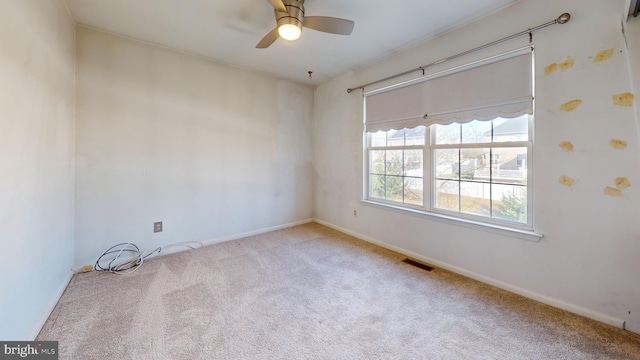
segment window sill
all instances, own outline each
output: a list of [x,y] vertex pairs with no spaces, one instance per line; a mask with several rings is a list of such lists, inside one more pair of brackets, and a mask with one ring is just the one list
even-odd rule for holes
[[391,210],[400,213],[413,215],[450,224],[506,236],[513,237],[524,240],[534,242],[539,242],[543,235],[532,231],[508,227],[499,225],[480,222],[446,215],[437,213],[424,211],[387,204],[380,203],[368,200],[360,200],[363,204],[379,208]]

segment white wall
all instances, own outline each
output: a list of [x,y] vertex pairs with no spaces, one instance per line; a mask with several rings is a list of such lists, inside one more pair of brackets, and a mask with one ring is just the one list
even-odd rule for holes
[[[98,256],[109,247],[121,242],[132,242],[144,249],[184,241],[212,241],[310,219],[313,215],[313,181],[311,145],[312,88],[227,66],[85,28],[77,29],[77,100],[75,265],[93,264]],[[164,221],[164,232],[153,235],[154,221]]]
[[[625,320],[627,329],[640,333],[640,228],[638,224],[640,209],[640,143],[634,108],[613,106],[612,95],[631,90],[626,50],[621,30],[621,16],[624,1],[523,0],[514,5],[478,21],[366,67],[329,81],[315,89],[314,122],[315,210],[317,219],[362,237],[420,257],[471,276],[620,327]],[[569,24],[550,27],[535,33],[536,90],[535,149],[535,230],[545,235],[538,243],[434,220],[428,217],[411,215],[361,203],[363,183],[362,116],[360,91],[346,94],[347,88],[411,69],[552,20],[564,12],[570,12],[573,17]],[[632,185],[619,197],[605,196],[602,191],[618,177],[628,177]],[[545,76],[543,69],[549,64],[564,61],[569,55],[575,60],[575,67]],[[616,49],[611,59],[594,65],[591,57],[608,48]],[[560,105],[572,99],[583,99],[583,104],[572,112],[559,112]],[[526,45],[529,40],[526,36],[483,53]],[[628,148],[623,151],[613,149],[608,145],[611,137],[628,141]],[[557,182],[562,174],[578,180],[573,188],[564,187]],[[557,145],[564,140],[572,141],[576,150],[572,153],[563,152]],[[639,68],[638,56],[631,67]]]
[[[623,23],[626,36],[626,40],[628,48],[629,66],[631,74],[632,85],[635,92],[637,92],[640,87],[640,15],[637,17],[631,17],[627,19],[627,14],[629,8],[629,4],[626,4],[624,10],[624,18],[626,19]],[[636,100],[636,113],[637,115],[636,120],[640,130],[640,107]],[[630,4],[630,0],[625,1]]]
[[73,185],[74,87],[74,26],[61,0],[0,0],[0,155],[0,256],[0,340],[30,340],[36,335],[70,278],[73,254]]

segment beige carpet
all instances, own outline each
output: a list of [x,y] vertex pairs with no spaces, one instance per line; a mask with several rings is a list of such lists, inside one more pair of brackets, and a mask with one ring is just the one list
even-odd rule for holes
[[640,359],[640,336],[553,308],[437,268],[430,272],[400,262],[405,257],[317,224],[310,224],[149,260],[135,273],[124,276],[95,272],[75,276],[39,335],[37,340],[58,340],[62,359]]

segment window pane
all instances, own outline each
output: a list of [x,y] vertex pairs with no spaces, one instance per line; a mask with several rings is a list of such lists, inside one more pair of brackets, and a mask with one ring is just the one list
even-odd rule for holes
[[435,177],[439,179],[459,179],[459,149],[439,149],[435,151],[436,176]]
[[460,124],[453,123],[446,125],[433,125],[432,128],[435,133],[434,140],[436,144],[460,144]]
[[[489,121],[474,121],[462,124],[432,125],[427,133],[425,125],[409,129],[382,131],[368,134],[371,147],[383,148],[380,150],[369,150],[369,198],[420,206],[424,206],[424,187],[432,191],[432,203],[427,206],[428,210],[437,210],[472,215],[526,224],[528,220],[527,186],[528,149],[532,144],[517,147],[507,143],[517,141],[528,141],[528,129],[529,115],[514,119],[497,118]],[[432,156],[433,169],[424,169],[424,155]],[[428,132],[436,144],[433,148],[425,147],[431,141],[425,138]],[[491,142],[501,142],[509,147],[492,147]],[[477,147],[470,144],[487,144],[486,147]],[[418,147],[413,150],[406,147]]]
[[423,204],[423,178],[405,177],[404,180],[404,202],[412,204],[421,205]]
[[399,176],[386,176],[386,199],[393,201],[399,202],[403,202],[403,177]]
[[435,207],[441,209],[459,212],[459,182],[455,181],[437,180],[435,183]]
[[470,122],[462,124],[462,143],[468,144],[471,143],[487,143],[491,142],[491,135],[492,121],[479,121],[475,120]]
[[515,221],[523,223],[527,223],[527,190],[526,186],[514,185],[502,185],[492,184],[492,191],[493,217],[505,220]]
[[370,175],[370,196],[383,199],[385,198],[385,186],[386,188],[385,180],[385,176],[383,175]]
[[373,198],[379,198],[397,202],[402,202],[420,205],[423,205],[423,184],[424,162],[424,150],[418,149],[416,150],[373,150],[369,151],[370,166],[369,183],[369,196]]
[[497,118],[493,120],[493,142],[525,141],[528,141],[528,125],[529,115],[524,115],[520,117],[511,119]]
[[479,148],[475,149],[460,149],[460,179],[473,180],[489,181],[489,173],[490,175],[488,164],[489,164],[490,148]]
[[403,171],[403,150],[387,150],[386,153],[386,175],[402,175]]
[[405,129],[405,145],[425,145],[425,140],[426,126],[419,126],[412,129]]
[[379,132],[372,133],[370,134],[371,138],[371,147],[382,147],[386,146],[386,131],[377,131]]
[[489,217],[490,215],[491,204],[490,183],[486,182],[473,182],[461,181],[460,185],[461,207],[461,212]]
[[403,146],[404,144],[404,137],[405,131],[404,129],[400,130],[392,130],[394,129],[387,131],[387,146]]
[[370,151],[370,173],[375,174],[385,174],[385,155],[386,151],[382,150]]
[[414,177],[423,177],[423,150],[404,150],[404,175]]
[[512,148],[492,148],[492,170],[493,182],[515,184],[527,184],[527,147],[514,147]]

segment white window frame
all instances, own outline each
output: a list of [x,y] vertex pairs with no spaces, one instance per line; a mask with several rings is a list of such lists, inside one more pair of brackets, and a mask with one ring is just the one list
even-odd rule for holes
[[[370,201],[379,202],[392,205],[399,205],[420,210],[425,210],[425,201],[424,197],[426,185],[425,187],[426,180],[424,176],[426,167],[425,165],[426,161],[425,152],[427,145],[429,131],[427,127],[425,134],[425,145],[402,145],[378,147],[370,146],[371,142],[371,133],[365,133],[366,145],[366,163],[365,184],[366,182],[365,191],[365,199]],[[371,196],[371,182],[370,155],[370,151],[383,151],[423,150],[423,174],[422,178],[423,184],[423,204],[422,206],[410,203],[394,201],[385,199],[377,198]]]
[[[433,134],[429,128],[429,154],[431,164],[430,169],[430,207],[425,210],[468,219],[476,221],[533,231],[533,168],[529,165],[533,165],[533,115],[528,115],[528,141],[491,142],[479,143],[449,144],[435,144],[435,140]],[[526,167],[527,165],[527,223],[522,223],[514,221],[502,220],[497,218],[445,210],[436,208],[435,203],[436,199],[435,178],[436,171],[435,158],[436,150],[441,149],[472,149],[495,148],[512,148],[515,147],[527,148]],[[494,180],[487,183],[494,184]],[[493,158],[489,160],[492,165]]]
[[[444,145],[451,148],[478,147],[498,148],[503,147],[527,147],[526,161],[527,171],[527,220],[526,224],[513,221],[509,221],[488,217],[444,210],[435,208],[435,149],[443,148],[443,145],[434,145],[432,125],[426,127],[423,155],[423,206],[397,202],[371,197],[370,180],[370,167],[371,136],[366,130],[367,97],[385,91],[411,84],[415,81],[408,81],[365,93],[363,100],[364,115],[363,120],[363,193],[362,202],[367,205],[378,207],[397,212],[424,217],[434,220],[531,241],[538,241],[544,236],[535,232],[534,154],[535,144],[534,132],[535,100],[532,101],[528,124],[528,140],[494,143]],[[438,76],[456,72],[486,61],[521,54],[527,48],[521,48],[488,58],[433,74],[423,79],[427,81]],[[535,55],[531,46],[531,76],[532,95],[535,94]],[[379,147],[375,149],[401,149],[399,148]]]
[[[398,211],[407,211],[413,214],[424,215],[441,220],[475,228],[487,229],[502,233],[507,233],[526,240],[537,241],[543,236],[534,231],[534,188],[533,184],[534,174],[534,115],[528,115],[528,141],[519,141],[480,143],[450,144],[435,144],[432,126],[426,127],[425,136],[425,145],[411,145],[376,147],[371,146],[371,133],[364,132],[364,170],[363,203],[380,206]],[[476,215],[435,208],[435,183],[436,165],[435,158],[437,149],[493,148],[509,148],[518,147],[527,148],[526,164],[527,168],[527,223],[523,223]],[[378,198],[371,197],[371,186],[370,155],[372,150],[414,150],[423,149],[423,206]]]

